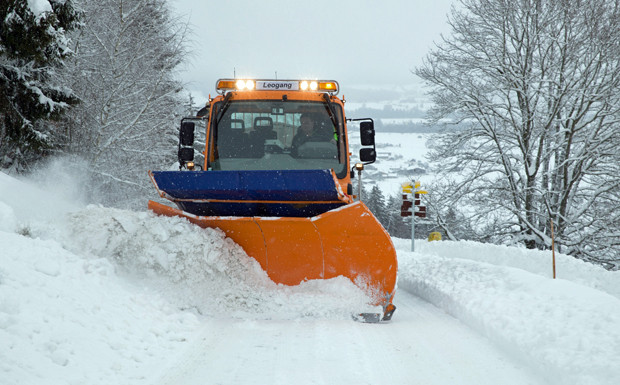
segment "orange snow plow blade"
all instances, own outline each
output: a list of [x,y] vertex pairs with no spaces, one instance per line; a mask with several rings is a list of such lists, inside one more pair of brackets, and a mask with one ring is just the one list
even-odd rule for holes
[[310,218],[302,217],[240,217],[198,216],[149,200],[148,208],[157,214],[168,216],[180,216],[201,227],[220,228],[229,237],[241,246],[249,256],[255,258],[273,281],[280,284],[295,285],[307,280],[320,279],[328,279],[340,276],[345,276],[368,293],[376,305],[382,305],[387,313],[390,309],[396,283],[397,269],[397,260],[395,250],[390,237],[365,205],[358,201]]

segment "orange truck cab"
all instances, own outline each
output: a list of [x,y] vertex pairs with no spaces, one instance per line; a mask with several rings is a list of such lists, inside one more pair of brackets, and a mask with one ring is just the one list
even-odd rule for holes
[[[340,85],[335,81],[221,79],[216,84],[217,94],[196,116],[182,119],[178,152],[180,171],[148,171],[160,195],[176,204],[176,209],[150,200],[148,208],[158,214],[182,216],[202,227],[218,227],[245,249],[248,255],[256,259],[274,282],[290,285],[313,279],[328,279],[343,275],[368,293],[372,303],[384,306],[377,320],[390,320],[395,309],[392,303],[396,284],[397,260],[391,238],[364,204],[354,199],[351,179],[353,174],[350,157],[347,121],[344,111],[344,100],[337,97]],[[355,119],[360,122],[360,163],[367,164],[376,161],[373,119]],[[203,162],[195,162],[195,133],[197,122],[207,127]]]

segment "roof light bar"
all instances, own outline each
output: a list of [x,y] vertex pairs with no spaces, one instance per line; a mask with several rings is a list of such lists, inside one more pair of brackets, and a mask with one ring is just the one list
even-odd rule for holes
[[333,92],[337,92],[338,90],[338,83],[334,81],[326,81],[322,82],[318,82],[318,89],[324,91]]
[[319,80],[282,80],[260,79],[219,79],[216,84],[217,93],[223,94],[229,91],[251,91],[255,90],[264,91],[276,91],[280,90],[301,91],[311,91],[328,92],[333,94],[337,94],[339,90],[339,86],[337,82],[332,80],[327,81]]
[[304,91],[308,90],[315,91],[318,89],[318,82],[316,81],[305,81],[305,80],[300,82],[300,88],[303,92]]

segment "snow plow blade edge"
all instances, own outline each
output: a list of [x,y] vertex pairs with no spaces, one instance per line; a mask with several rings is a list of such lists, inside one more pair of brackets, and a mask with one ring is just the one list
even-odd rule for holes
[[390,237],[365,205],[359,201],[309,218],[287,217],[233,217],[199,216],[153,201],[149,201],[148,208],[158,215],[183,217],[203,228],[218,228],[243,248],[247,254],[257,260],[261,266],[275,283],[290,285],[296,285],[306,280],[335,278],[342,275],[348,278],[371,297],[374,305],[382,305],[385,311],[390,310],[396,283],[397,267],[396,253]]

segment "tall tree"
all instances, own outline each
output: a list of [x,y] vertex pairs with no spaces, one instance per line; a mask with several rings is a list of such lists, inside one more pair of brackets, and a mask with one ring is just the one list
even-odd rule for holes
[[380,188],[376,185],[373,185],[364,202],[380,223],[385,227],[388,221],[387,209],[385,199]]
[[58,134],[55,124],[50,122],[59,118],[69,105],[75,104],[77,100],[71,89],[61,85],[58,79],[57,70],[71,53],[67,33],[78,27],[78,15],[72,0],[43,0],[39,1],[3,0],[0,4],[0,168],[12,167],[17,170],[23,170],[29,162],[35,160],[58,143]]
[[454,240],[469,240],[474,239],[481,240],[485,240],[486,231],[481,231],[481,235],[477,235],[471,224],[471,207],[467,205],[455,206],[451,204],[445,205],[453,200],[453,194],[456,189],[454,182],[446,178],[442,178],[429,185],[430,193],[424,196],[424,203],[428,210],[427,221],[433,224],[430,228],[431,231],[440,231],[443,235],[445,239]]
[[456,207],[469,204],[474,208],[472,218],[475,223],[494,224],[487,230],[495,241],[523,242],[529,248],[550,246],[550,220],[554,220],[556,242],[564,252],[586,259],[618,259],[619,229],[609,227],[617,223],[620,206],[617,194],[620,183],[620,163],[618,159],[620,92],[620,0],[567,1],[563,0],[461,0],[461,8],[455,8],[449,21],[453,33],[429,53],[426,64],[415,71],[432,89],[435,106],[431,113],[434,121],[449,116],[462,123],[463,129],[449,131],[434,149],[434,158],[443,162],[447,170],[459,174],[450,203]]
[[92,178],[91,187],[93,194],[99,194],[95,199],[105,204],[129,207],[142,205],[146,194],[152,192],[146,170],[172,166],[175,160],[176,136],[179,115],[183,114],[186,102],[181,95],[182,86],[175,78],[175,70],[185,57],[184,44],[186,25],[172,17],[165,0],[79,0],[85,13],[84,25],[76,39],[76,56],[67,80],[83,102],[70,113],[68,152],[81,156]]

